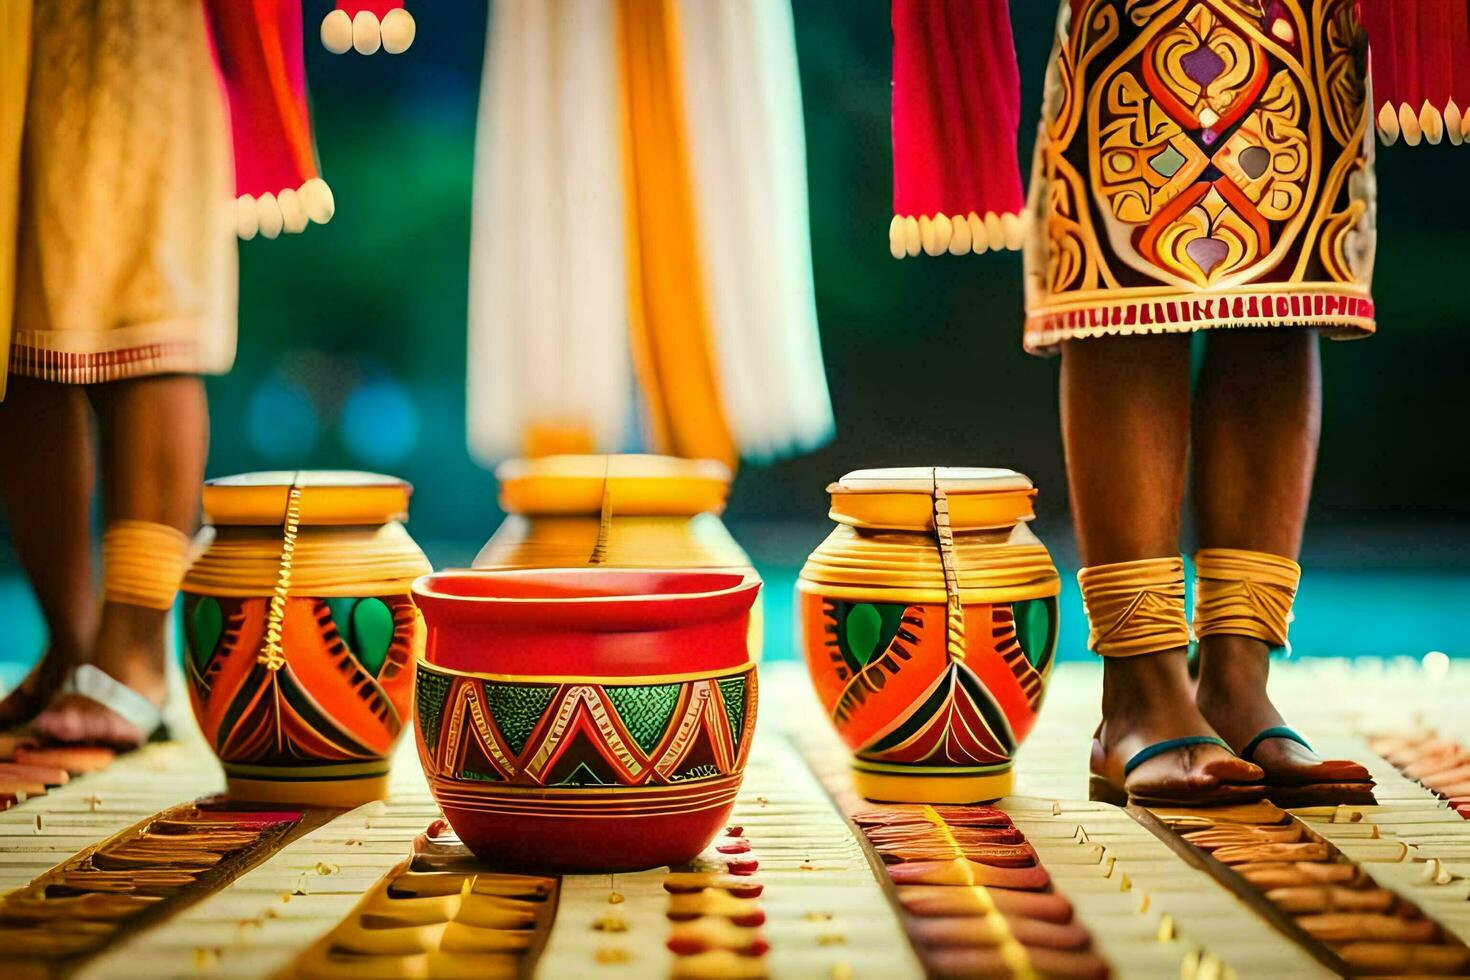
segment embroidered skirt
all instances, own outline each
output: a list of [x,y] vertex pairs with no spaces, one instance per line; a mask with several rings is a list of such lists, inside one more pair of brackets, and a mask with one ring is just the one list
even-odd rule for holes
[[1064,0],[1048,83],[1030,198],[1031,228],[1027,251],[1027,350],[1043,352],[1073,338],[1241,327],[1316,327],[1338,337],[1364,336],[1375,330],[1370,286],[1375,244],[1375,188],[1364,35],[1351,0]]
[[36,0],[20,181],[15,318],[9,365],[15,374],[68,383],[95,383],[157,373],[221,373],[229,369],[235,353],[236,254],[231,160],[223,99],[215,76],[202,5],[195,0]]

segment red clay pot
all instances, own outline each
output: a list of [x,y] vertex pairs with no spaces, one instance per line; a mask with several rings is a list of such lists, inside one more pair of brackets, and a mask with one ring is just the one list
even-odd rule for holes
[[751,609],[761,583],[738,573],[592,569],[447,572],[420,578],[413,596],[427,623],[426,653],[417,670],[417,726],[419,752],[432,792],[458,835],[479,857],[511,867],[572,873],[612,872],[686,863],[703,850],[727,821],[748,755],[757,703],[756,675],[745,644]]

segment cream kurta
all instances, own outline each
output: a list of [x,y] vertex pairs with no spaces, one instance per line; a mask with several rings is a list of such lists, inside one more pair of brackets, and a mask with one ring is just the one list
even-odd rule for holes
[[18,261],[10,367],[15,374],[68,383],[91,383],[159,373],[222,373],[230,368],[235,352],[236,254],[228,128],[199,0],[35,0],[30,83],[26,108],[19,200]]

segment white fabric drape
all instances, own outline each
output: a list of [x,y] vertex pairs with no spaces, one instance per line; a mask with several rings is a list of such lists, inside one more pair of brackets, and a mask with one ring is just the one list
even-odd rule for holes
[[622,448],[632,392],[628,351],[620,94],[614,4],[605,0],[494,0],[489,27],[478,136],[470,279],[468,373],[468,432],[473,455],[487,464],[523,453],[526,431],[533,425],[586,426],[604,452]]
[[[629,353],[623,115],[616,0],[496,0],[492,5],[478,134],[469,313],[468,421],[471,450],[485,464],[524,453],[527,429],[538,426],[586,430],[602,452],[628,449],[635,385]],[[742,456],[766,458],[811,448],[831,435],[832,419],[817,333],[809,238],[804,136],[791,9],[787,0],[674,0],[678,5],[686,120],[701,258],[724,414]]]

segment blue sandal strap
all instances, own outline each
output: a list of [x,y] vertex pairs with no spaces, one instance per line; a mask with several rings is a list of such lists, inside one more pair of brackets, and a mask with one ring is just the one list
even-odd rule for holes
[[1256,735],[1239,754],[1240,759],[1251,763],[1255,752],[1264,741],[1277,738],[1285,739],[1297,743],[1312,752],[1312,747],[1300,734],[1289,726],[1278,726],[1268,727]]
[[1136,753],[1124,766],[1124,776],[1125,780],[1138,767],[1154,758],[1179,748],[1201,745],[1214,745],[1229,751],[1229,747],[1220,737],[1197,735],[1169,739],[1150,745]]

